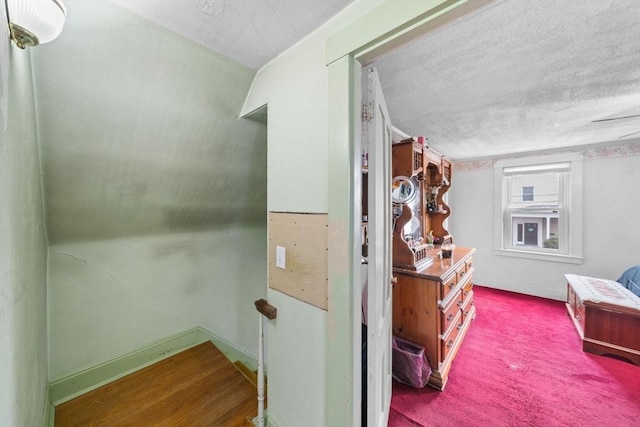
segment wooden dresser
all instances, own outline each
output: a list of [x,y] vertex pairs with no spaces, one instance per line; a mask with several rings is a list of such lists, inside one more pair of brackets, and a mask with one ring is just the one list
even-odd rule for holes
[[[436,389],[443,390],[446,384],[451,366],[458,350],[462,343],[476,312],[473,300],[473,254],[476,249],[456,247],[451,258],[440,259],[435,257],[433,263],[426,268],[416,271],[399,268],[394,268],[394,276],[397,280],[393,287],[393,334],[423,346],[432,370],[428,384]],[[440,251],[437,246],[432,251],[434,256]]]

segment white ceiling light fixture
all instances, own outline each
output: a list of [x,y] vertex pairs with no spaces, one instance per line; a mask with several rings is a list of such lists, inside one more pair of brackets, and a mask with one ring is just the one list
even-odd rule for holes
[[4,0],[5,6],[11,37],[19,48],[23,49],[27,46],[36,46],[36,45],[49,42],[58,37],[62,30],[65,21],[66,9],[61,0]]

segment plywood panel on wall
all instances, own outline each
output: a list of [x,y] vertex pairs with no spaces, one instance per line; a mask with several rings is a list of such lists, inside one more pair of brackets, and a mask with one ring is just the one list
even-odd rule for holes
[[[269,287],[284,293],[290,296],[318,307],[327,310],[327,214],[288,213],[270,212],[269,217]],[[285,247],[285,269],[276,266],[276,246]]]

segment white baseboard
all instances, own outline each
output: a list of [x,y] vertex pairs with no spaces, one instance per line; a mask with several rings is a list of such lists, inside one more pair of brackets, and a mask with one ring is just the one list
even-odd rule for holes
[[54,421],[53,419],[55,407],[51,403],[51,394],[50,387],[47,387],[45,400],[45,404],[43,410],[43,427],[54,427]]
[[50,383],[47,398],[47,403],[50,409],[45,417],[45,427],[54,427],[55,406],[143,368],[185,350],[210,340],[231,361],[239,360],[253,370],[257,369],[257,357],[235,346],[201,327],[197,327],[172,336],[159,340],[120,356]]
[[[267,427],[279,427],[279,425],[269,417],[268,411],[269,410],[265,409],[264,414],[264,425]],[[252,424],[253,422],[254,426],[258,426],[258,418],[257,416],[252,419]]]
[[265,416],[267,421],[266,426],[269,427],[278,427],[282,424],[280,424],[269,414],[268,410],[265,410]]

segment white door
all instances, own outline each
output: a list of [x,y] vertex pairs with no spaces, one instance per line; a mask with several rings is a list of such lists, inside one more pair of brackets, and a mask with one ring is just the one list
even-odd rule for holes
[[367,126],[368,144],[368,215],[369,227],[367,332],[368,336],[367,349],[367,426],[383,427],[387,426],[391,399],[391,361],[392,281],[391,224],[391,147],[392,129],[377,72],[373,69],[367,69],[364,74],[367,81],[367,88],[364,95],[367,108],[366,119],[362,126]]

